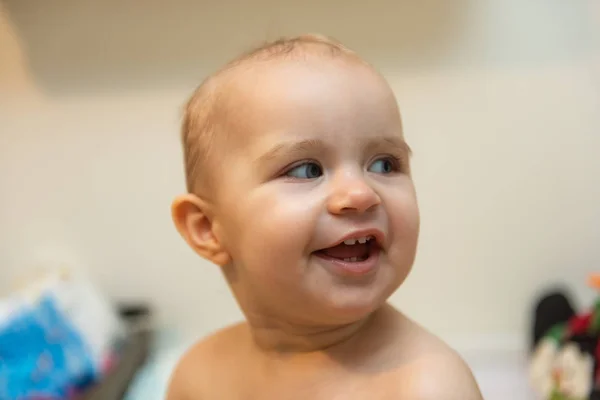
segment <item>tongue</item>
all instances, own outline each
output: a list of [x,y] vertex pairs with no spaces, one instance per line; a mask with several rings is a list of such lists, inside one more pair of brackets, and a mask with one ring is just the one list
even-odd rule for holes
[[343,242],[342,244],[329,248],[320,251],[329,257],[341,259],[355,257],[366,258],[369,254],[369,249],[367,244],[345,245]]

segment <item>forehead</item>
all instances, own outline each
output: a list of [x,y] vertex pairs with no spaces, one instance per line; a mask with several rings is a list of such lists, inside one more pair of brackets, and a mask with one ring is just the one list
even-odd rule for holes
[[255,144],[280,138],[296,137],[300,139],[315,138],[325,141],[330,140],[337,143],[341,140],[372,135],[401,135],[401,125],[399,112],[393,92],[383,78],[365,65],[338,60],[317,62],[289,61],[255,65],[239,73],[232,88],[228,104],[229,114],[236,117],[229,118],[228,124],[235,137],[231,147],[247,150],[256,149]]

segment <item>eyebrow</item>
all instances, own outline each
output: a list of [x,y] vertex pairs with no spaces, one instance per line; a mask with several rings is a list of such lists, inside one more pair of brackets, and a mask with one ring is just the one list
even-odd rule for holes
[[387,136],[383,137],[377,137],[370,140],[367,145],[367,149],[377,148],[381,148],[382,142],[388,146],[404,154],[409,157],[412,155],[412,150],[408,144],[403,137],[397,136]]
[[257,163],[267,162],[277,158],[281,155],[286,154],[301,154],[319,149],[323,149],[325,145],[323,141],[318,139],[310,139],[308,140],[303,140],[295,142],[278,144],[260,156],[256,160]]
[[[284,154],[304,154],[311,151],[321,151],[327,146],[321,139],[309,139],[295,142],[281,143],[276,145],[260,156],[255,161],[258,163],[267,162],[277,158]],[[387,136],[371,138],[365,143],[366,150],[377,149],[381,149],[385,145],[408,156],[412,156],[412,150],[403,138],[398,136]]]

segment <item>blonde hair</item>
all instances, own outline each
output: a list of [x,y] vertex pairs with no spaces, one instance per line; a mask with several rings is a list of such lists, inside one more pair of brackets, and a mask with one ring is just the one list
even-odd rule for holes
[[356,54],[334,39],[325,36],[308,34],[290,38],[283,38],[267,43],[244,54],[231,61],[219,70],[204,80],[186,103],[181,131],[181,136],[184,158],[186,182],[188,192],[195,193],[201,188],[210,187],[210,175],[207,170],[216,165],[213,159],[215,143],[218,137],[226,134],[225,123],[228,110],[225,90],[230,81],[225,78],[229,72],[250,62],[255,63],[286,59],[295,60],[310,56],[323,57],[344,57],[363,62]]

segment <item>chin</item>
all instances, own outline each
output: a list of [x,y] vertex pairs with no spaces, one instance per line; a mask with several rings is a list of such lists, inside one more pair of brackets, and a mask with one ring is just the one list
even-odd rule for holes
[[372,275],[363,277],[353,278],[342,277],[328,273],[328,269],[318,269],[320,274],[311,281],[319,284],[307,288],[309,292],[310,301],[313,305],[311,308],[316,315],[320,315],[323,321],[330,323],[350,323],[365,318],[386,304],[391,295],[398,289],[405,280],[411,269],[410,267],[398,268],[385,260]]
[[357,288],[337,290],[331,290],[328,294],[323,308],[331,318],[340,323],[350,323],[365,318],[383,306],[397,287],[390,287],[383,290],[376,291],[370,290],[360,290],[361,288]]

